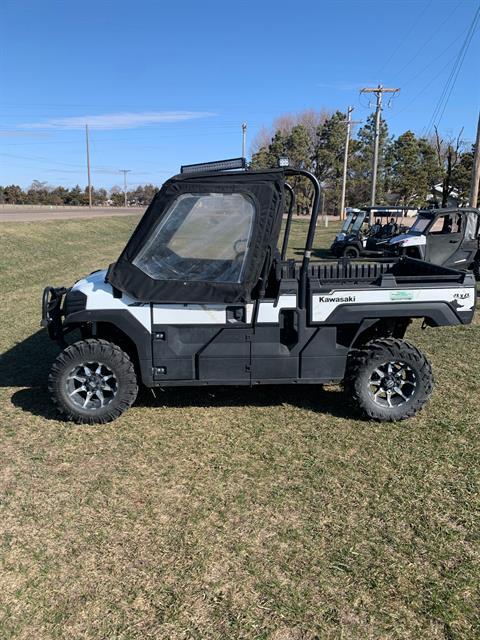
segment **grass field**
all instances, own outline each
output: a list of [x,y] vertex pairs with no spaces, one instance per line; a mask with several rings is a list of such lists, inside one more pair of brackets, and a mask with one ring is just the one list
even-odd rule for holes
[[[480,326],[421,330],[417,324],[407,334],[432,360],[437,383],[432,401],[416,419],[393,425],[352,419],[339,388],[182,389],[141,395],[136,405],[119,420],[106,426],[76,426],[58,421],[46,393],[46,376],[57,349],[39,329],[40,295],[45,284],[68,284],[115,259],[132,229],[134,217],[51,223],[3,223],[0,230],[0,439],[0,639],[267,639],[273,640],[386,639],[474,640],[480,638],[479,435]],[[298,251],[305,223],[297,221],[292,245]],[[320,232],[324,247],[335,229]]]

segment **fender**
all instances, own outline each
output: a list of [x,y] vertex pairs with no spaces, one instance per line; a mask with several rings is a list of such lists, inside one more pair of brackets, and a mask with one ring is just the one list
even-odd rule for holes
[[114,309],[116,310],[85,310],[69,314],[64,321],[64,325],[81,325],[89,322],[94,328],[97,323],[108,323],[116,327],[130,339],[135,344],[143,384],[150,387],[153,386],[152,357],[151,334],[139,320],[126,310]]

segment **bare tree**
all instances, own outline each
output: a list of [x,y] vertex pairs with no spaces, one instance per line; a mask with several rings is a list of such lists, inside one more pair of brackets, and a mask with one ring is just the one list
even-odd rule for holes
[[463,127],[455,140],[452,136],[446,139],[441,139],[437,128],[435,125],[435,146],[437,157],[438,166],[442,177],[442,196],[441,207],[444,208],[448,206],[448,200],[454,188],[454,184],[452,178],[453,172],[460,162],[464,148],[464,143],[461,138],[463,131]]

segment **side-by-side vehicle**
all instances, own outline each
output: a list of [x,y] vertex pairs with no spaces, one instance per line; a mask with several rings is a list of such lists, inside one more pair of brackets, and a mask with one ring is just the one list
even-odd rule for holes
[[390,239],[406,231],[408,227],[404,223],[406,213],[412,210],[406,207],[384,207],[347,208],[347,215],[340,231],[336,236],[330,248],[331,253],[337,257],[345,257],[354,259],[360,257],[381,257],[385,248]]
[[[411,318],[420,318],[429,326],[470,324],[474,312],[476,293],[473,275],[408,257],[366,262],[342,259],[335,262],[311,260],[320,202],[320,186],[315,176],[305,170],[286,168],[256,171],[246,169],[243,159],[183,167],[181,173],[168,180],[154,198],[118,259],[107,270],[95,271],[69,288],[48,287],[44,290],[42,323],[63,348],[53,365],[48,383],[54,403],[68,420],[100,424],[114,419],[134,403],[140,383],[148,387],[234,385],[305,385],[305,393],[315,393],[315,385],[343,382],[347,394],[368,417],[381,420],[400,420],[414,415],[426,402],[432,390],[433,374],[425,355],[403,339]],[[287,182],[299,175],[312,181],[314,199],[302,261],[286,260],[289,224],[286,239],[281,230],[287,191],[292,203],[292,189]],[[79,339],[67,346],[65,336],[76,329]]]
[[405,233],[390,239],[386,247],[386,253],[393,255],[405,255],[455,269],[467,269],[474,272],[476,279],[480,279],[480,210],[475,208],[447,208],[445,209],[429,209],[420,211],[414,223]]

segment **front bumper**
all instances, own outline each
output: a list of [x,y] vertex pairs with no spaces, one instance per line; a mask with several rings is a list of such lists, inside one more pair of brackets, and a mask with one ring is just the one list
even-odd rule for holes
[[342,252],[346,245],[346,243],[342,241],[334,241],[330,247],[330,251],[334,256],[339,257],[341,256]]
[[46,328],[51,339],[63,344],[63,337],[64,335],[62,322],[63,310],[63,300],[65,295],[70,289],[63,287],[56,288],[49,286],[44,289],[42,297],[42,311],[41,326]]

